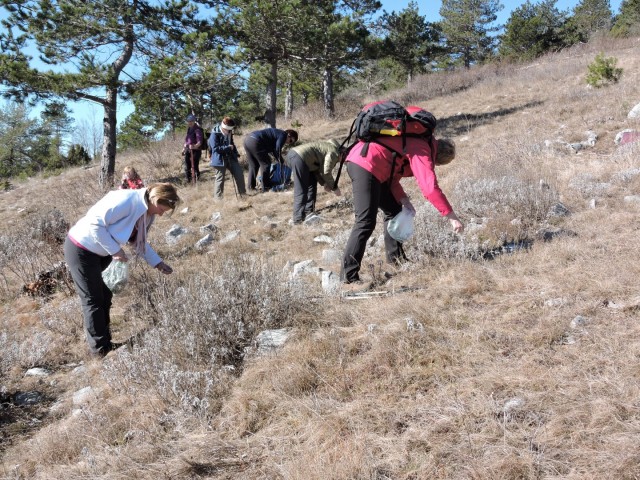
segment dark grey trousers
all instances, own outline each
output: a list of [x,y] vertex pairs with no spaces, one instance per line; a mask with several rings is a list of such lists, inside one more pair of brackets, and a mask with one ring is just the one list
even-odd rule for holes
[[[246,189],[243,171],[242,168],[237,159],[230,159],[232,160],[225,161],[232,176],[232,181],[235,181],[237,194],[243,195],[246,193]],[[227,166],[213,166],[215,173],[214,194],[214,198],[218,199],[222,199],[223,197],[225,178]]]
[[260,149],[258,142],[255,138],[248,136],[244,141],[244,147],[249,169],[248,170],[248,178],[247,185],[249,189],[255,189],[257,184],[258,171],[261,170],[262,184],[262,191],[268,191],[272,186],[269,178],[271,159],[268,152]]
[[184,171],[186,178],[188,184],[192,181],[192,153],[193,155],[193,170],[195,171],[196,179],[197,181],[200,177],[199,165],[202,153],[202,150],[190,150],[186,149],[184,156]]
[[347,171],[352,181],[355,222],[346,246],[343,258],[341,274],[341,280],[349,283],[359,280],[359,272],[366,248],[367,242],[375,229],[378,209],[382,210],[384,217],[384,237],[387,262],[391,263],[406,260],[401,243],[393,239],[387,231],[387,222],[401,211],[402,206],[392,195],[388,182],[381,183],[370,173],[361,167],[351,162],[347,162]]
[[95,354],[107,354],[111,349],[110,316],[110,310],[112,302],[112,293],[102,280],[102,271],[106,269],[112,260],[111,256],[103,257],[78,247],[66,237],[64,248],[64,254],[66,262],[75,284],[76,290],[80,298],[84,317],[84,327],[90,351]]
[[294,184],[293,219],[293,223],[299,223],[305,220],[306,216],[315,211],[315,205],[317,194],[317,186],[318,184],[316,176],[309,170],[309,168],[302,158],[295,151],[290,151],[287,156],[287,164],[291,167]]

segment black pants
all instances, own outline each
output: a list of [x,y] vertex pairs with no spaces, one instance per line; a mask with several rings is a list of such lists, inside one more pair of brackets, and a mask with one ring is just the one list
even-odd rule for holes
[[244,141],[244,147],[248,164],[248,180],[247,184],[249,189],[255,189],[257,184],[257,178],[259,170],[261,170],[262,180],[262,191],[267,191],[272,187],[269,177],[271,159],[268,152],[260,148],[256,139],[250,136],[248,136]]
[[347,171],[352,181],[355,222],[346,246],[342,262],[341,279],[348,283],[359,280],[359,272],[366,248],[367,241],[375,230],[378,208],[384,213],[384,237],[387,262],[394,263],[406,259],[401,243],[393,239],[387,231],[387,222],[401,211],[402,206],[392,195],[388,182],[381,183],[370,173],[361,167],[351,162],[347,162]]
[[192,150],[186,149],[184,156],[184,166],[187,183],[190,183],[192,180],[192,154],[193,156],[193,170],[195,171],[196,179],[197,180],[199,179],[200,175],[199,165],[201,157],[202,151],[200,150]]
[[95,354],[105,354],[111,350],[110,315],[110,310],[112,302],[112,293],[102,280],[102,271],[106,269],[112,260],[111,256],[103,257],[78,247],[66,237],[64,248],[65,259],[81,301],[84,319],[84,327],[90,351]]
[[291,167],[294,184],[293,219],[293,223],[299,223],[305,220],[306,216],[315,211],[315,205],[317,194],[317,188],[318,184],[316,176],[310,170],[308,166],[300,156],[296,152],[290,151],[287,156],[287,164]]

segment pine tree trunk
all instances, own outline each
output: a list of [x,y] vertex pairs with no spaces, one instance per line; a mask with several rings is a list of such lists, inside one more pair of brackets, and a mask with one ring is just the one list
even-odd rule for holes
[[293,82],[290,74],[286,84],[285,108],[284,116],[286,120],[290,120],[292,118],[293,104]]
[[272,128],[276,128],[276,98],[277,76],[277,63],[275,60],[271,65],[271,73],[266,93],[266,107],[265,120],[268,125]]
[[106,190],[111,188],[114,184],[115,161],[116,153],[116,129],[117,89],[108,87],[104,103],[103,130],[103,139],[101,165],[99,179],[99,183],[102,188]]
[[131,58],[133,53],[135,36],[132,24],[126,24],[125,42],[124,47],[120,55],[111,66],[111,79],[106,86],[106,93],[103,105],[104,109],[103,124],[103,140],[101,166],[100,170],[99,181],[100,186],[105,190],[111,188],[114,184],[114,180],[116,149],[117,102],[118,86],[118,79],[120,74]]
[[329,68],[325,68],[323,75],[323,99],[325,116],[329,118],[334,117],[335,111],[334,107],[333,90],[333,78],[331,70]]

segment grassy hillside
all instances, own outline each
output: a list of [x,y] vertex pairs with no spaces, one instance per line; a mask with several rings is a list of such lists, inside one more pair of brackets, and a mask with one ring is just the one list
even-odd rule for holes
[[[412,88],[387,95],[404,103],[422,105],[439,117],[438,135],[454,138],[458,151],[456,161],[438,169],[439,183],[468,229],[458,237],[421,196],[413,178],[402,181],[418,210],[415,236],[405,245],[410,261],[390,283],[382,282],[384,252],[378,240],[367,250],[364,269],[385,296],[355,300],[324,292],[318,271],[293,276],[294,263],[310,259],[323,270],[337,272],[340,264],[330,250],[342,252],[353,221],[350,181],[345,173],[340,186],[345,198],[319,192],[320,224],[291,226],[291,191],[236,198],[229,178],[223,203],[213,202],[213,173],[206,167],[199,185],[180,187],[183,204],[171,218],[161,217],[151,229],[151,242],[176,272],[168,278],[138,262],[126,291],[114,297],[113,340],[130,342],[103,360],[87,359],[79,302],[63,279],[49,298],[20,295],[22,287],[63,259],[56,237],[102,195],[96,187],[97,167],[69,171],[57,177],[31,179],[0,195],[1,240],[0,441],[2,478],[21,479],[604,479],[640,478],[640,352],[639,231],[640,143],[618,148],[613,141],[619,130],[640,128],[627,114],[640,100],[640,40],[600,40],[523,65],[486,67],[418,79]],[[133,164],[146,180],[181,180],[179,140],[118,158],[117,170]],[[321,120],[313,106],[297,113],[301,140],[343,138],[363,99],[341,102],[336,121]],[[624,73],[619,83],[598,90],[586,87],[587,66],[599,52],[615,57]],[[285,329],[289,336],[282,348],[264,351],[259,333],[269,329]],[[174,243],[167,242],[166,233],[175,223],[188,231]],[[201,250],[193,246],[212,229],[216,241]],[[47,376],[24,375],[30,367],[45,367]],[[313,240],[322,235],[332,238],[330,245]]]

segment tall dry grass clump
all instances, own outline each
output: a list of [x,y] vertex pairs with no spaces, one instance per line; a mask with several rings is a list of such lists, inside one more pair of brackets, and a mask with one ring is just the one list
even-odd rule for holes
[[206,422],[218,411],[234,378],[242,372],[243,361],[254,346],[256,335],[263,330],[294,326],[308,308],[304,293],[288,280],[276,266],[261,258],[250,255],[217,257],[211,255],[179,273],[177,279],[152,281],[149,277],[137,286],[142,290],[137,296],[149,300],[143,310],[131,313],[141,315],[150,327],[137,335],[132,349],[117,356],[104,372],[109,383],[118,390],[134,395],[154,391],[169,404]]

